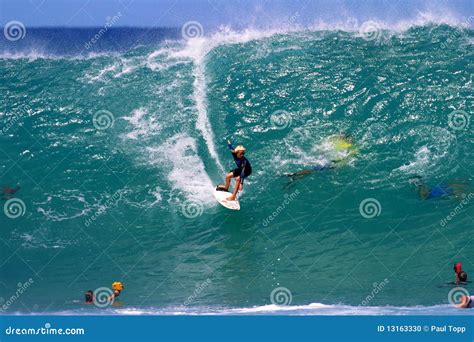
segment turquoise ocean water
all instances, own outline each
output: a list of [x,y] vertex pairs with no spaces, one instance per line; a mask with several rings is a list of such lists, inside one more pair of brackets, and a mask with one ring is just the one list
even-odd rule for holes
[[[474,277],[473,226],[474,222],[472,105],[473,101],[473,30],[463,26],[427,24],[381,29],[368,36],[349,29],[329,29],[273,31],[223,31],[193,39],[181,39],[179,30],[155,30],[140,42],[142,30],[112,29],[94,51],[84,51],[82,43],[95,31],[35,29],[19,45],[3,40],[0,61],[0,126],[0,174],[2,187],[20,187],[11,201],[3,200],[0,218],[0,302],[8,304],[3,312],[115,313],[222,313],[349,314],[460,313],[449,305],[450,287],[442,285],[453,280],[452,263],[462,260],[464,269]],[[240,197],[241,212],[228,211],[214,201],[212,189],[234,165],[225,140],[245,145],[254,170]],[[84,291],[108,286],[117,279],[125,283],[121,307],[99,308],[82,304]],[[458,196],[422,201],[409,179],[417,174],[430,186],[461,183],[463,191]],[[334,169],[318,172],[291,182],[284,174],[343,159]],[[332,143],[334,136],[343,133],[351,135],[356,153],[350,154]],[[27,283],[27,288],[16,299],[15,295]],[[474,293],[471,283],[463,288]]]

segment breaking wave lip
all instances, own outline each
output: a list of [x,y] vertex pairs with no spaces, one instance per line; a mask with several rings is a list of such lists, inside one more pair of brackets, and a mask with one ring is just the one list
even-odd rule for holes
[[38,60],[76,60],[80,61],[85,60],[90,60],[99,58],[118,57],[123,54],[115,51],[99,52],[88,52],[84,54],[66,55],[49,53],[44,51],[39,51],[34,49],[30,49],[23,51],[17,51],[13,52],[9,51],[0,51],[0,60],[4,59],[9,60],[21,60],[26,59],[31,62]]
[[[73,315],[121,315],[125,316],[134,315],[190,316],[267,316],[271,315],[290,316],[359,316],[400,315],[413,315],[417,316],[436,315],[474,315],[474,310],[462,310],[448,304],[428,306],[361,306],[339,305],[331,305],[319,303],[312,303],[307,305],[291,305],[287,306],[271,305],[248,307],[237,307],[233,308],[229,307],[209,306],[195,306],[191,307],[181,306],[157,308],[153,307],[143,308],[135,307],[115,309],[116,308],[98,309],[78,309],[47,312],[31,312],[26,315],[62,315],[66,316]],[[17,313],[22,315],[25,313]]]
[[415,17],[400,20],[392,23],[374,18],[368,18],[364,20],[358,20],[354,18],[348,17],[344,20],[329,23],[322,21],[318,21],[309,27],[309,30],[314,31],[332,31],[337,30],[351,32],[358,31],[363,23],[370,23],[379,29],[401,33],[415,27],[448,25],[449,26],[457,28],[470,28],[474,23],[474,16],[464,17],[460,18],[446,10],[447,11],[437,13],[428,11],[418,11]]
[[[196,43],[206,41],[203,45],[208,52],[196,51],[192,52],[187,49],[182,50],[187,56],[198,60],[215,47],[221,44],[232,43],[241,43],[270,37],[277,34],[282,34],[303,32],[333,31],[358,32],[369,22],[371,29],[390,31],[396,33],[402,33],[414,27],[435,26],[445,25],[456,28],[467,29],[472,29],[474,24],[474,16],[464,17],[456,16],[447,9],[440,9],[438,13],[428,11],[424,12],[418,11],[414,17],[391,22],[374,18],[358,19],[348,16],[336,21],[317,20],[308,25],[292,24],[284,24],[279,27],[257,28],[250,27],[242,30],[234,30],[229,26],[221,26],[207,35],[187,40],[189,48],[196,47]],[[96,52],[92,51],[71,55],[53,54],[43,50],[41,46],[37,48],[29,46],[23,51],[8,51],[0,44],[0,59],[27,59],[31,61],[38,59],[76,59],[83,60],[122,55],[124,51],[104,51]],[[180,39],[166,39],[160,42],[156,42],[157,47],[162,44],[167,45]]]

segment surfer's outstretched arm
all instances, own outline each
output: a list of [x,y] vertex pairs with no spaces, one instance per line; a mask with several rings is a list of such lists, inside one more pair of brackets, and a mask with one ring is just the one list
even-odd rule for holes
[[228,148],[232,151],[230,152],[234,153],[234,147],[232,145],[231,141],[229,140],[227,142],[228,144]]

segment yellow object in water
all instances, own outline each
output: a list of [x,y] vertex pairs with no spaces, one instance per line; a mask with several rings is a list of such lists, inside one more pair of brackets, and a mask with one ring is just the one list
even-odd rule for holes
[[331,139],[335,149],[340,151],[341,150],[347,150],[353,148],[353,144],[347,139],[341,136],[336,136]]
[[112,285],[112,289],[117,291],[122,291],[124,287],[123,283],[121,282],[113,282]]
[[352,148],[353,144],[349,142],[342,139],[337,139],[335,142],[334,147],[335,145],[336,150],[346,150]]

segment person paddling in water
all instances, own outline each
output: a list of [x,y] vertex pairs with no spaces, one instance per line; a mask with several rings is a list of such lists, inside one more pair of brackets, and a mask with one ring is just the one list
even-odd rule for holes
[[416,175],[409,179],[409,183],[415,185],[418,195],[421,200],[442,199],[456,198],[460,200],[463,200],[468,192],[467,188],[469,184],[459,183],[439,184],[432,187],[427,185],[422,176]]
[[234,149],[232,145],[230,140],[228,140],[228,146],[231,151],[233,157],[237,167],[227,173],[225,181],[225,185],[218,185],[217,190],[228,191],[232,178],[235,178],[236,184],[233,192],[231,196],[226,199],[233,202],[236,198],[238,191],[243,189],[244,179],[248,177],[251,174],[252,170],[250,162],[244,156],[246,150],[243,145],[239,145]]

